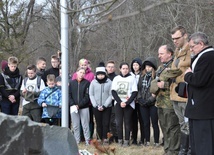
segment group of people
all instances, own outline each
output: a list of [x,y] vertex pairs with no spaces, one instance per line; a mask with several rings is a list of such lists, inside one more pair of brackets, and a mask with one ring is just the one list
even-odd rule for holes
[[28,65],[23,79],[20,74],[18,64],[18,58],[13,56],[8,58],[8,61],[3,60],[1,64],[2,68],[2,72],[0,75],[0,90],[2,98],[1,102],[1,112],[11,115],[18,115],[20,102],[20,97],[22,97],[22,115],[27,116],[34,121],[38,122],[42,121],[51,124],[58,124],[58,119],[56,118],[61,118],[60,110],[56,113],[53,119],[50,119],[50,116],[48,114],[49,106],[56,106],[55,110],[56,109],[61,107],[61,92],[57,85],[56,77],[60,76],[60,71],[59,66],[60,62],[57,55],[53,55],[51,58],[51,62],[52,66],[49,70],[45,70],[46,66],[46,59],[42,57],[38,58],[36,65],[32,64]]
[[171,30],[171,37],[176,48],[175,51],[168,45],[162,45],[158,50],[158,56],[161,63],[156,72],[156,78],[151,83],[150,92],[156,99],[156,105],[158,109],[158,116],[161,129],[163,133],[164,149],[166,155],[210,155],[214,154],[214,134],[213,122],[214,114],[214,107],[212,103],[214,98],[211,93],[214,88],[213,78],[214,78],[213,69],[214,61],[213,63],[214,49],[209,44],[208,38],[206,34],[201,32],[196,32],[188,36],[186,29],[182,26],[177,26]]
[[[96,138],[105,145],[115,141],[121,146],[126,147],[132,144],[150,146],[150,126],[152,125],[154,136],[154,146],[159,146],[160,131],[159,124],[163,134],[163,143],[165,155],[214,155],[214,106],[212,103],[214,99],[214,95],[211,94],[214,88],[214,49],[209,44],[207,35],[201,32],[197,32],[189,36],[186,30],[183,26],[177,26],[171,30],[171,37],[176,48],[175,50],[168,44],[160,46],[158,50],[158,56],[161,64],[158,66],[157,60],[153,57],[148,57],[143,61],[139,58],[134,58],[130,65],[126,62],[122,62],[119,66],[119,74],[115,75],[116,67],[114,61],[108,61],[106,65],[102,62],[96,67],[94,75],[87,59],[80,59],[78,68],[71,78],[69,84],[69,107],[76,108],[70,114],[73,132],[77,143],[84,139],[87,146],[93,136],[94,126],[94,117],[96,125]],[[2,72],[0,75],[0,91],[2,96],[1,105],[1,111],[6,114],[17,115],[20,101],[20,94],[23,98],[23,115],[29,116],[32,120],[57,125],[61,114],[61,72],[59,67],[60,62],[58,57],[55,55],[51,57],[52,68],[45,70],[46,60],[42,58],[37,59],[37,66],[33,65],[28,66],[26,72],[26,77],[22,79],[18,69],[18,59],[15,57],[10,57],[7,62],[2,63]],[[111,132],[113,136],[109,140],[108,132]],[[138,131],[140,128],[140,139],[138,142]]]

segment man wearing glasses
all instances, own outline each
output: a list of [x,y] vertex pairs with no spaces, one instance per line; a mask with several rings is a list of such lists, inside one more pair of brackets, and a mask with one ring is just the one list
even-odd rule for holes
[[170,87],[170,98],[173,102],[173,107],[177,116],[178,116],[180,126],[181,134],[181,143],[180,148],[179,155],[185,155],[190,153],[189,140],[189,132],[188,119],[185,119],[184,114],[186,106],[187,98],[185,97],[180,97],[176,91],[175,92],[176,88],[179,89],[177,86],[181,84],[182,82],[184,85],[184,74],[186,70],[190,67],[191,59],[191,53],[190,48],[188,44],[188,35],[185,28],[182,26],[177,26],[171,30],[171,36],[174,44],[176,48],[175,50],[174,57],[171,68],[172,70],[176,69],[180,69],[182,71],[182,75],[175,75],[174,79],[173,77],[172,79],[172,83]]
[[187,69],[185,73],[184,79],[188,84],[188,100],[185,113],[185,116],[189,118],[190,135],[190,139],[192,155],[209,155],[214,154],[214,94],[213,96],[214,88],[214,49],[211,45],[210,47],[209,44],[207,35],[201,32],[196,32],[190,36],[189,43],[191,50],[195,55],[192,60],[191,68]]

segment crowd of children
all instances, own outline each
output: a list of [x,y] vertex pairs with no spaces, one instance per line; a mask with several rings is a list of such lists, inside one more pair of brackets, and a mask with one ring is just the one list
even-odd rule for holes
[[[80,143],[83,138],[87,146],[88,145],[93,135],[94,129],[94,118],[96,123],[96,137],[99,141],[104,143],[117,142],[122,146],[129,146],[131,137],[133,140],[132,144],[138,144],[137,140],[138,122],[137,120],[140,120],[141,132],[141,136],[139,144],[143,145],[145,140],[149,145],[150,139],[150,118],[151,116],[155,134],[155,143],[159,144],[159,133],[157,121],[157,116],[154,104],[148,105],[146,106],[141,104],[137,98],[143,98],[147,100],[148,96],[141,97],[148,89],[151,79],[146,82],[146,78],[147,74],[153,74],[157,66],[157,62],[148,63],[151,61],[142,64],[142,62],[138,57],[132,61],[130,68],[128,63],[122,63],[120,66],[120,75],[115,75],[115,61],[108,61],[106,67],[103,61],[96,68],[95,75],[92,71],[89,65],[89,61],[85,59],[80,59],[78,68],[70,80],[69,85],[69,106],[75,106],[77,111],[70,113],[72,125],[72,130],[77,143]],[[22,98],[22,115],[27,116],[34,121],[47,123],[51,125],[60,125],[62,97],[61,96],[61,76],[60,61],[56,54],[51,57],[51,68],[46,70],[46,59],[42,57],[37,59],[36,65],[32,64],[28,65],[23,79],[19,72],[18,65],[18,59],[15,57],[11,57],[6,61],[2,61],[2,74],[0,74],[0,90],[2,95],[1,110],[4,113],[12,115],[18,115],[20,100],[20,95]],[[123,139],[123,121],[125,128],[125,136]],[[108,131],[114,135],[110,138],[107,136]],[[150,66],[150,70],[147,70],[148,66]],[[153,79],[155,75],[149,77],[152,77]],[[143,117],[142,112],[145,113]],[[141,82],[138,82],[139,78]]]

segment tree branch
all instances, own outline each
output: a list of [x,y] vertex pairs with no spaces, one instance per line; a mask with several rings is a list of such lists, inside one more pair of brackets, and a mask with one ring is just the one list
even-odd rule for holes
[[83,9],[76,10],[72,10],[67,12],[68,14],[76,12],[82,12],[82,11],[96,7],[97,7],[108,4],[109,3],[113,3],[118,0],[109,0],[107,1],[102,3],[91,5],[87,7],[81,8]]
[[109,19],[109,18],[105,20],[100,21],[96,21],[92,23],[87,24],[83,24],[77,21],[75,21],[77,25],[78,24],[80,27],[81,28],[91,27],[94,26],[104,24],[110,21],[113,21],[125,18],[131,17],[141,13],[149,10],[155,7],[165,4],[169,3],[173,1],[176,1],[174,0],[163,0],[165,1],[155,3],[155,4],[150,5],[138,11],[133,12],[128,14],[115,17],[113,17]]

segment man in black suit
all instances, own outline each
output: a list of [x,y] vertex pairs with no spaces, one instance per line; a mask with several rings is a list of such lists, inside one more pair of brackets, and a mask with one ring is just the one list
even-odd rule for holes
[[194,56],[192,60],[191,67],[185,73],[184,79],[188,84],[188,100],[186,108],[185,115],[189,120],[190,133],[191,151],[191,155],[214,155],[214,93],[213,95],[214,89],[214,48],[211,46],[209,46],[207,35],[201,32],[196,32],[190,36],[189,41],[189,45],[192,52]]

